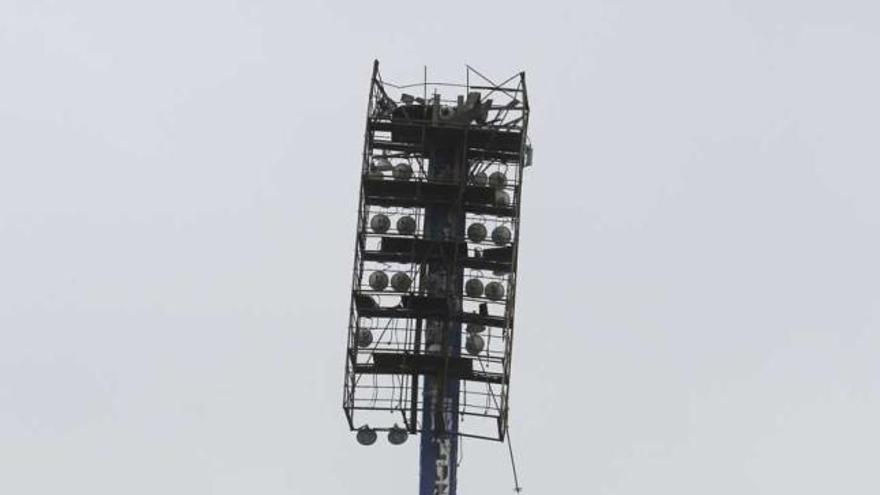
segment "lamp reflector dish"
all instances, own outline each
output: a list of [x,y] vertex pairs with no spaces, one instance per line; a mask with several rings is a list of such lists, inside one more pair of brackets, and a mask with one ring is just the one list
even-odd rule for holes
[[472,278],[466,282],[465,287],[465,293],[470,297],[478,297],[482,296],[484,288],[483,283],[480,279]]
[[388,431],[388,441],[393,445],[400,445],[406,442],[408,438],[408,432],[396,424]]
[[379,234],[383,234],[387,232],[390,227],[391,223],[389,218],[384,214],[380,214],[374,215],[370,222],[370,227],[373,232]]
[[475,334],[469,334],[466,340],[465,348],[468,353],[472,355],[478,355],[484,350],[485,346],[485,342],[483,338],[479,335]]
[[396,272],[391,278],[391,285],[393,289],[397,292],[406,292],[411,288],[412,281],[409,275],[403,272]]
[[487,234],[487,230],[485,226],[481,223],[473,223],[468,227],[467,232],[467,236],[469,240],[475,243],[479,243],[486,239]]
[[496,245],[501,246],[508,244],[511,240],[512,236],[510,229],[503,225],[494,228],[491,236],[493,241]]
[[369,284],[372,289],[378,291],[383,291],[387,287],[388,283],[388,276],[382,271],[375,271],[370,275],[369,280]]
[[504,188],[507,183],[507,179],[504,173],[500,171],[496,171],[491,174],[488,178],[488,182],[490,186],[494,189],[499,190]]
[[500,282],[494,281],[487,284],[485,288],[485,293],[488,298],[494,300],[498,301],[503,299],[505,294],[505,288]]
[[417,225],[415,219],[410,216],[404,216],[397,219],[396,226],[399,233],[405,235],[412,235],[415,233]]
[[377,433],[372,429],[366,425],[358,429],[356,437],[357,441],[362,445],[367,446],[371,445],[375,443],[377,439]]
[[393,172],[393,177],[397,180],[408,180],[412,177],[413,171],[411,166],[407,163],[400,163],[394,167]]

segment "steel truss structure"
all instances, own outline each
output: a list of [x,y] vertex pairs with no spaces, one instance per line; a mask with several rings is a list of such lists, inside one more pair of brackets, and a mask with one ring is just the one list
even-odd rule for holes
[[[422,493],[455,493],[455,470],[458,437],[504,440],[507,429],[523,172],[532,160],[527,134],[529,107],[524,72],[496,84],[468,66],[465,84],[421,83],[401,87],[383,80],[376,60],[371,80],[366,125],[354,260],[343,403],[349,426],[363,443],[373,443],[377,432],[388,432],[392,444],[405,439],[407,434],[422,433]],[[455,92],[455,98],[444,97],[440,91]]]

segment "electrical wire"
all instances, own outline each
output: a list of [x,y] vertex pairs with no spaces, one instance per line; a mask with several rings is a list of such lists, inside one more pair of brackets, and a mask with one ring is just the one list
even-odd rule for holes
[[523,490],[519,483],[513,449],[511,440],[509,423],[506,428],[506,436],[508,447],[512,471],[514,482],[514,492],[521,493]]

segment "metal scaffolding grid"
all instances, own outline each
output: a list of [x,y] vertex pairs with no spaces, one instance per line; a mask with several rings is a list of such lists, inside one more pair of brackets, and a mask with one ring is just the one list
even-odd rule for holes
[[[417,399],[426,375],[447,377],[460,381],[458,412],[461,418],[457,435],[503,441],[508,415],[523,167],[529,166],[531,155],[527,134],[529,108],[524,73],[517,74],[497,85],[469,66],[465,84],[427,83],[397,85],[383,81],[376,64],[371,79],[362,165],[346,359],[343,405],[351,430],[367,425],[376,431],[387,431],[400,424],[411,433],[422,432],[422,402]],[[429,142],[440,135],[462,140],[467,171],[465,176],[431,174]],[[483,225],[484,239],[461,229],[430,236],[425,233],[425,211],[435,204],[447,204],[463,212],[466,225]],[[476,293],[449,293],[448,286],[427,274],[427,264],[443,262],[460,270],[464,280],[479,280],[487,290]],[[447,328],[447,323],[461,332],[461,348],[455,353],[437,351],[435,328]],[[475,119],[460,119],[447,109],[465,106],[477,92],[481,115]],[[475,334],[482,343],[481,349],[467,348]],[[440,95],[451,90],[465,93],[454,99]],[[396,276],[409,284],[387,284],[387,279]],[[388,220],[377,228],[370,223],[380,216]],[[371,283],[371,276],[386,280],[385,284]],[[420,90],[420,97],[407,93]]]

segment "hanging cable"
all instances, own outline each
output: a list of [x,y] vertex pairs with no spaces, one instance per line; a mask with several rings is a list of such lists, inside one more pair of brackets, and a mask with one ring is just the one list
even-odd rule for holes
[[510,459],[514,481],[514,492],[518,493],[522,492],[522,488],[519,484],[515,461],[511,439],[509,425],[507,425],[506,430],[506,435],[509,452]]

